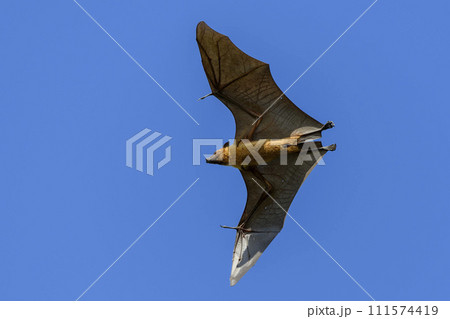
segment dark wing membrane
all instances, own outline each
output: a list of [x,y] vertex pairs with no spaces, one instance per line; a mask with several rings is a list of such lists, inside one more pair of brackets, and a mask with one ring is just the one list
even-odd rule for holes
[[202,59],[203,66],[213,94],[227,106],[233,114],[236,124],[236,139],[246,138],[256,119],[264,113],[261,121],[253,135],[252,139],[275,138],[282,138],[290,136],[293,131],[299,128],[312,129],[320,129],[323,125],[302,111],[286,97],[276,84],[269,70],[269,65],[249,56],[236,47],[229,38],[213,30],[202,21],[197,25],[197,39]]
[[[240,279],[255,263],[270,243],[282,229],[287,212],[300,186],[312,170],[328,150],[334,150],[333,146],[324,148],[320,142],[307,142],[306,151],[302,153],[288,155],[288,165],[283,165],[276,163],[255,168],[256,171],[241,171],[246,185],[248,194],[246,206],[239,224],[245,231],[237,231],[233,257],[232,270],[230,280],[231,285],[236,284]],[[261,176],[271,184],[270,196],[266,196],[264,191],[267,187]]]

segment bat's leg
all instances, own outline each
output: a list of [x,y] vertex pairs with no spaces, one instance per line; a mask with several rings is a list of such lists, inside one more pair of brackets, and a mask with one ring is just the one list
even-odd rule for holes
[[[326,130],[333,128],[335,126],[333,122],[331,121],[329,121],[320,128],[312,130],[302,134],[297,135],[297,138],[300,141],[306,140],[308,136]],[[298,130],[296,130],[292,133],[295,135],[297,134],[294,133]]]

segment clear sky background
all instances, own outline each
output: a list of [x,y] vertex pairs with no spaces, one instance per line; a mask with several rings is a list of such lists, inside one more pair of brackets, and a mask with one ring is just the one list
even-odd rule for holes
[[[370,299],[291,219],[256,264],[235,287],[228,286],[235,231],[218,228],[220,224],[236,225],[244,208],[247,191],[237,169],[212,165],[192,166],[192,138],[233,138],[235,126],[231,113],[213,96],[200,102],[196,99],[210,92],[195,40],[195,25],[202,20],[229,38],[246,53],[270,64],[275,81],[284,90],[373,2],[369,0],[276,1],[270,4],[259,1],[78,1],[201,125],[197,126],[73,1],[11,1],[3,3],[0,13],[0,127],[1,145],[0,168],[0,300],[74,300],[198,177],[199,181],[83,296],[82,300],[366,300]],[[289,212],[376,300],[448,300],[450,296],[450,203],[449,199],[450,175],[446,162],[450,154],[449,112],[450,5],[448,1],[380,1],[288,92],[288,98],[320,122],[335,121],[336,127],[324,134],[324,144],[337,143],[338,150],[325,156],[326,165],[315,169],[302,187]],[[145,127],[171,136],[172,161],[151,177],[125,166],[125,141]]]

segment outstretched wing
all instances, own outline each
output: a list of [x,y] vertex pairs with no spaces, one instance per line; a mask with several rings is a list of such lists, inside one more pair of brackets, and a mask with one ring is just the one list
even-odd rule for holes
[[[269,163],[271,165],[259,166],[251,170],[241,170],[246,186],[248,195],[245,210],[240,220],[236,236],[230,281],[231,285],[235,285],[242,277],[255,263],[270,243],[282,229],[287,212],[300,186],[327,151],[336,149],[334,145],[323,147],[320,142],[307,142],[304,147],[305,151],[298,154],[288,154],[287,165],[276,163]],[[266,181],[271,185],[270,189]]]
[[233,114],[236,124],[236,139],[246,138],[252,128],[255,121],[262,115],[261,121],[253,134],[253,139],[276,138],[282,138],[290,136],[295,129],[301,128],[306,131],[321,129],[323,125],[302,111],[285,96],[273,79],[269,69],[269,65],[249,56],[236,47],[227,37],[213,30],[204,22],[200,22],[197,27],[197,39],[202,59],[202,63],[213,94],[227,106]]

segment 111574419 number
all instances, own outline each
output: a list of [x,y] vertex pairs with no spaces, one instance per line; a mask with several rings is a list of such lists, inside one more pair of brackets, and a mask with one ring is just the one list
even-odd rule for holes
[[391,305],[381,306],[379,305],[375,306],[369,305],[369,315],[407,315],[405,314],[414,315],[423,315],[427,316],[429,315],[433,316],[438,314],[438,306],[427,306],[429,305],[423,306],[397,306]]

